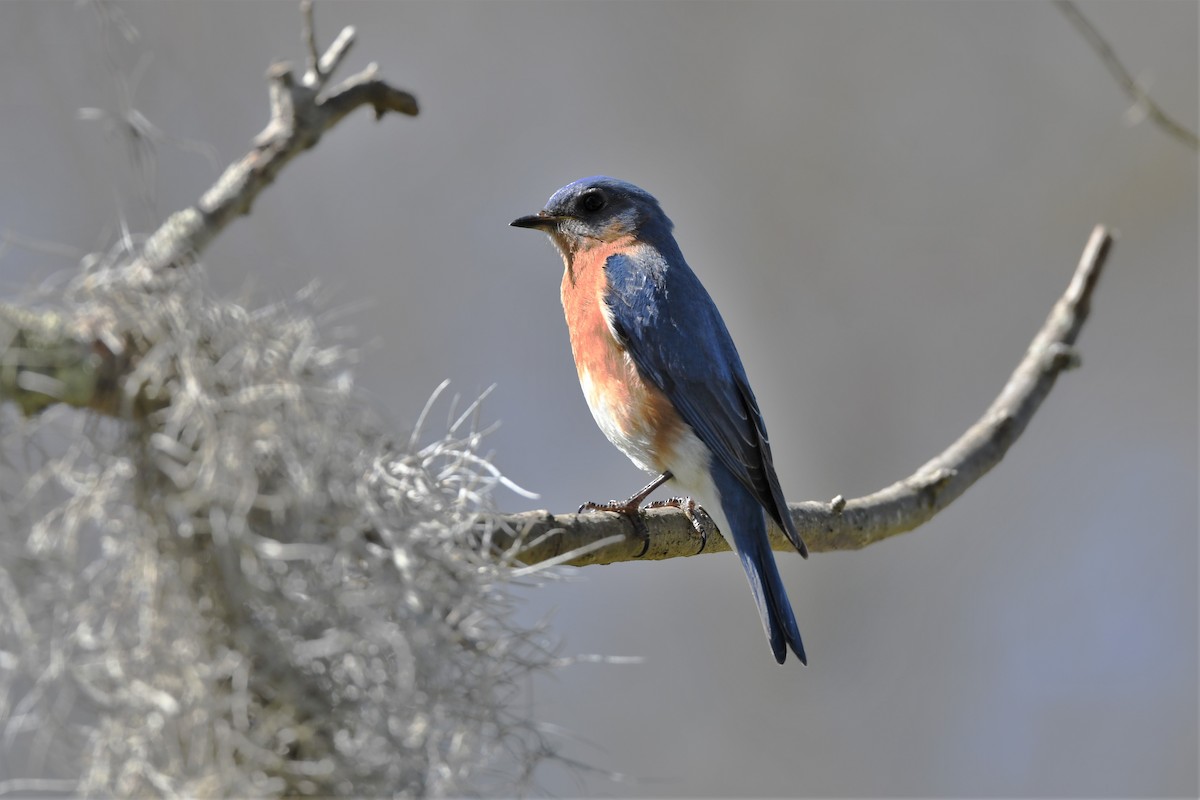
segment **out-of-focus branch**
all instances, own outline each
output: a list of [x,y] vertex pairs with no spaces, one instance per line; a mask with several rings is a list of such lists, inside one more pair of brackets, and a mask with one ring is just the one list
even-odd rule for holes
[[[1114,239],[1104,226],[1095,227],[1073,277],[1001,392],[981,418],[947,449],[917,470],[914,474],[868,496],[847,501],[839,497],[830,502],[807,502],[789,505],[792,517],[810,551],[855,550],[923,525],[997,464],[1024,430],[1062,372],[1079,364],[1074,344],[1089,313],[1091,297]],[[687,518],[677,509],[654,509],[643,514],[650,537],[649,546],[631,533],[631,523],[621,515],[609,513],[561,514],[536,511],[499,517],[499,529],[490,531],[491,544],[518,561],[529,564],[552,562],[579,566],[627,561],[664,559],[698,554],[700,543]],[[725,540],[713,531],[702,552],[722,552],[730,549]],[[773,549],[795,552],[793,547],[779,530],[770,531]]]
[[[230,166],[193,206],[172,214],[146,241],[131,263],[123,267],[123,279],[130,285],[149,285],[155,277],[194,258],[237,217],[248,213],[259,194],[296,155],[314,146],[323,134],[360,106],[371,106],[377,119],[390,112],[416,116],[418,108],[415,97],[380,80],[375,63],[327,91],[327,84],[355,41],[354,27],[345,27],[324,54],[317,55],[311,1],[301,5],[304,22],[303,39],[308,50],[306,73],[297,81],[286,61],[274,64],[268,71],[271,116],[268,125],[255,137],[253,149]],[[127,333],[112,330],[108,320],[68,319],[62,313],[0,304],[0,401],[14,401],[29,416],[59,402],[112,415],[139,416],[162,405],[154,399],[142,396],[141,387],[125,385],[121,380],[137,362],[139,343],[128,340]],[[109,278],[100,273],[90,279],[103,281]]]
[[102,360],[88,342],[75,339],[68,332],[66,319],[58,312],[29,310],[16,307],[2,307],[0,311],[0,398],[14,401],[28,417],[59,401],[80,407],[89,407],[102,396]]
[[372,106],[377,120],[389,112],[415,116],[419,111],[415,97],[378,79],[378,67],[373,63],[326,93],[326,84],[354,43],[355,30],[347,25],[323,55],[317,57],[311,3],[302,6],[308,67],[298,82],[288,62],[277,62],[267,72],[270,88],[271,120],[254,141],[254,149],[229,166],[213,186],[193,206],[173,214],[146,242],[143,253],[133,268],[144,270],[146,277],[194,258],[235,218],[248,213],[259,193],[273,182],[277,174],[293,157],[317,144],[323,134],[353,110],[364,105]]
[[1072,0],[1055,0],[1056,7],[1077,30],[1101,59],[1107,69],[1134,102],[1139,110],[1164,131],[1194,150],[1200,149],[1200,143],[1197,134],[1167,114],[1146,90],[1141,87],[1116,54],[1115,50]]

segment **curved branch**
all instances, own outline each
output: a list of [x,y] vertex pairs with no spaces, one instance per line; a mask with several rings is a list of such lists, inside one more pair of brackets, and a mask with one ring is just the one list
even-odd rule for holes
[[[846,501],[839,497],[830,502],[804,502],[788,506],[793,518],[810,551],[855,550],[923,525],[997,464],[1024,430],[1062,372],[1080,363],[1073,346],[1089,313],[1091,297],[1114,239],[1104,226],[1095,227],[1069,285],[1056,304],[1005,386],[981,418],[948,448],[906,478],[863,498]],[[578,566],[639,560],[671,558],[698,554],[698,539],[685,515],[676,509],[653,509],[642,514],[651,538],[643,555],[643,541],[631,534],[632,524],[622,515],[606,513],[552,515],[544,510],[499,516],[486,521],[488,544],[503,551],[507,558],[529,564],[564,563]],[[712,531],[703,552],[721,552],[731,549],[724,539]],[[796,552],[781,532],[772,526],[771,539],[773,549]]]

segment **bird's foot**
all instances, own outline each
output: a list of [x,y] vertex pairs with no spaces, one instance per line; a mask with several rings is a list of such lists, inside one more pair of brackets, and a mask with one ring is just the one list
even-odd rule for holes
[[586,502],[579,506],[578,513],[582,513],[586,511],[601,511],[620,514],[629,519],[634,530],[634,535],[643,542],[643,547],[635,558],[640,558],[647,553],[650,543],[650,536],[645,521],[643,520],[639,503],[640,499],[636,497],[626,501],[612,501],[604,503]]
[[648,529],[642,516],[641,504],[654,490],[673,477],[671,471],[665,471],[624,502],[618,501],[612,501],[605,503],[585,502],[578,508],[578,513],[582,513],[586,510],[593,511],[604,511],[621,514],[627,517],[633,526],[635,535],[643,541],[643,548],[636,557],[640,558],[647,553],[650,543],[650,538]]
[[707,543],[707,528],[701,516],[708,520],[707,512],[690,497],[672,497],[664,500],[654,501],[646,505],[645,509],[668,507],[678,508],[683,512],[700,538],[700,547],[696,554],[703,553]]

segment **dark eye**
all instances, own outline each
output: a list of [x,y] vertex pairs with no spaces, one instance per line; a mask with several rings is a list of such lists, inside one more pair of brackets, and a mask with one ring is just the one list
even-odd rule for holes
[[580,199],[580,205],[583,210],[588,213],[594,213],[602,209],[606,204],[606,200],[602,193],[598,190],[592,190],[583,194]]

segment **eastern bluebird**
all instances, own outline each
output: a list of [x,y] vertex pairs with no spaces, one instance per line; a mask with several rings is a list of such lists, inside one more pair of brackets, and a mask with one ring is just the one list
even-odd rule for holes
[[541,212],[514,220],[510,225],[546,231],[562,256],[565,265],[561,296],[580,382],[592,415],[607,438],[639,467],[660,476],[627,502],[599,506],[633,515],[648,494],[668,479],[702,504],[741,559],[776,661],[785,662],[787,645],[806,664],[801,637],[768,541],[767,516],[782,529],[803,557],[808,552],[790,516],[776,473],[764,423],[738,354],[716,306],[686,262],[672,234],[673,225],[652,194],[626,182],[599,176],[575,181],[556,192]]

